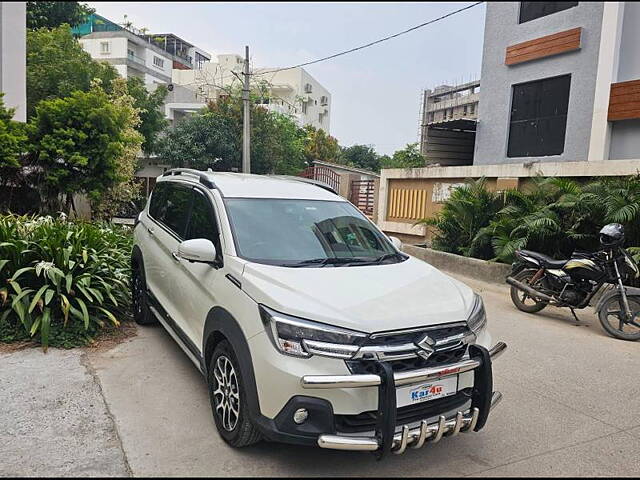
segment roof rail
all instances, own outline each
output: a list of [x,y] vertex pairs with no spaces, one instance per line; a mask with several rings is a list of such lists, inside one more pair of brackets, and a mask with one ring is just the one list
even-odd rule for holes
[[217,188],[214,182],[211,181],[207,174],[207,172],[203,172],[198,170],[186,168],[174,168],[176,169],[171,169],[163,173],[162,176],[169,176],[185,174],[189,174],[198,177],[201,184],[202,184],[208,188]]
[[333,187],[326,183],[321,181],[304,177],[300,177],[291,175],[269,175],[273,177],[303,182],[306,183],[317,186],[337,195],[339,194]]

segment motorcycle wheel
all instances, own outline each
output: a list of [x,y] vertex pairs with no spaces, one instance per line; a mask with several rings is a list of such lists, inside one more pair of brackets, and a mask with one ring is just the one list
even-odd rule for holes
[[[622,306],[622,297],[618,294],[608,299],[600,308],[598,315],[601,325],[608,334],[616,338],[624,340],[633,341],[640,340],[640,327],[624,322],[624,310]],[[633,320],[640,325],[640,296],[636,295],[627,295],[629,306],[634,315]]]
[[[513,304],[520,310],[527,313],[537,313],[546,307],[548,303],[531,298],[529,295],[513,286],[511,286],[510,294]],[[535,274],[538,271],[534,269],[528,269],[520,272],[514,277],[517,280],[528,285],[530,284],[530,280]]]

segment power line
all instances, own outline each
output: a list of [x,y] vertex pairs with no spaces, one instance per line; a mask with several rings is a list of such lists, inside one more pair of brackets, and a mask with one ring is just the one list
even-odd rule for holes
[[252,74],[253,76],[261,75],[283,71],[310,65],[331,59],[364,49],[372,46],[392,39],[408,33],[434,23],[442,20],[483,3],[483,1],[479,1],[472,4],[431,20],[397,33],[363,45],[325,57],[311,61],[302,63],[295,65]]

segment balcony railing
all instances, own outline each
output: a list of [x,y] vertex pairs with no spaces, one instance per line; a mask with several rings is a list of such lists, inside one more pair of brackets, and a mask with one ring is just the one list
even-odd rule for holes
[[127,58],[132,61],[136,62],[142,65],[145,65],[146,63],[144,59],[134,54],[128,53]]

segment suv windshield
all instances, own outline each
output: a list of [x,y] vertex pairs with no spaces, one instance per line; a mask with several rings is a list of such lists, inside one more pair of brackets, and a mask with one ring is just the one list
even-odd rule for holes
[[380,233],[357,209],[347,202],[308,200],[226,198],[225,202],[233,229],[236,247],[240,256],[255,262],[295,267],[299,266],[354,265],[402,261],[406,256],[397,252],[385,236]]

